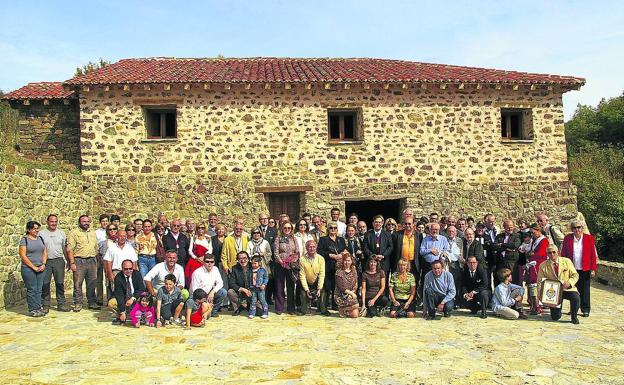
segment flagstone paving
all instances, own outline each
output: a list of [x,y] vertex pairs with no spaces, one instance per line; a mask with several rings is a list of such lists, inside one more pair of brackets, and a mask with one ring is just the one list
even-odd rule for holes
[[484,321],[463,311],[450,318],[434,321],[383,318],[350,320],[336,317],[271,315],[268,320],[233,317],[228,314],[210,320],[206,327],[187,330],[174,326],[159,329],[143,327],[139,329],[111,325],[109,311],[70,313],[59,313],[53,310],[45,318],[26,318],[24,306],[0,311],[0,371],[3,384],[235,384],[270,383],[285,384],[490,384],[624,384],[624,291],[594,283],[592,291],[592,313],[590,318],[581,318],[581,325],[570,324],[565,303],[563,321],[553,323],[547,316],[526,321],[507,321],[491,316]]

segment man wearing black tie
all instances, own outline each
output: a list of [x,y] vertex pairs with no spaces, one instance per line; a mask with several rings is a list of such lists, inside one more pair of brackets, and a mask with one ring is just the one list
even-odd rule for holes
[[261,232],[262,238],[268,241],[269,245],[273,245],[276,237],[276,232],[275,228],[268,227],[269,216],[265,213],[259,214],[259,224],[258,228]]
[[487,214],[484,218],[484,222],[485,226],[483,234],[485,243],[484,248],[486,254],[486,258],[488,270],[488,277],[491,278],[496,272],[495,268],[496,266],[496,252],[492,247],[495,242],[496,244],[496,237],[499,233],[499,229],[495,226],[495,222],[496,218],[493,214]]
[[117,304],[118,318],[113,320],[113,324],[118,325],[125,322],[130,311],[140,293],[147,291],[140,272],[134,270],[132,260],[124,260],[122,263],[122,274],[117,274],[114,280],[114,294]]
[[377,214],[373,219],[373,228],[366,233],[364,245],[364,252],[366,259],[373,256],[377,259],[379,266],[383,269],[386,274],[386,277],[389,277],[390,270],[396,268],[396,266],[390,267],[394,249],[393,248],[392,235],[386,231],[382,229],[384,220],[383,216]]
[[479,310],[481,311],[480,318],[487,318],[486,311],[490,296],[488,275],[487,274],[487,270],[482,267],[475,256],[469,256],[463,272],[462,283],[462,292],[466,307],[471,310],[471,314],[476,314]]

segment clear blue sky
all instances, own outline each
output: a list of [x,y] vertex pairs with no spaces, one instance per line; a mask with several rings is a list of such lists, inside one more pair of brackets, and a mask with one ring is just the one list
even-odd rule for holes
[[179,57],[210,57],[221,55],[232,57],[276,56],[283,57],[375,57],[579,76],[587,78],[587,85],[577,92],[569,92],[564,97],[566,118],[570,117],[578,103],[596,105],[601,98],[621,95],[624,89],[624,1],[393,1],[389,0],[329,1],[156,1],[47,1],[6,1],[0,7],[0,89],[10,91],[32,81],[62,81],[71,77],[76,67],[101,57],[111,61],[131,57],[172,56]]

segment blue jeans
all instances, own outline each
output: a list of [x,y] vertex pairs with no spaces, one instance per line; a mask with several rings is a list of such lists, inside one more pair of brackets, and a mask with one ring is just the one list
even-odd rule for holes
[[249,310],[249,315],[251,316],[255,316],[256,312],[257,301],[259,300],[263,310],[263,315],[268,315],[268,305],[265,296],[265,291],[263,290],[254,290],[256,289],[252,290],[251,304]]
[[138,263],[139,271],[142,277],[145,277],[150,270],[156,265],[156,260],[155,255],[153,256],[148,256],[143,254],[139,254],[138,257]]
[[36,272],[30,268],[22,264],[21,269],[21,275],[26,287],[26,299],[29,311],[39,310],[42,306],[42,292],[43,284],[45,276],[45,270],[42,272]]
[[215,293],[213,303],[213,308],[211,314],[212,316],[216,315],[219,311],[223,302],[227,296],[227,291],[223,288],[221,288]]

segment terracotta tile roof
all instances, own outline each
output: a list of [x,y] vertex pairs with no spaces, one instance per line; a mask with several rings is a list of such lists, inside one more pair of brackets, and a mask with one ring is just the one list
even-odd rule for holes
[[585,79],[576,77],[529,73],[395,60],[377,59],[334,59],[314,58],[308,59],[286,58],[224,58],[205,59],[197,58],[142,58],[138,59],[125,59],[98,70],[67,80],[65,85],[125,84],[148,83],[235,83],[266,82],[270,83],[325,82],[437,82],[460,83],[502,83],[525,84],[558,84],[579,87],[585,83]]
[[2,99],[11,100],[38,99],[64,99],[74,97],[74,91],[64,89],[62,82],[39,82],[35,83],[30,83],[22,87],[3,96]]

